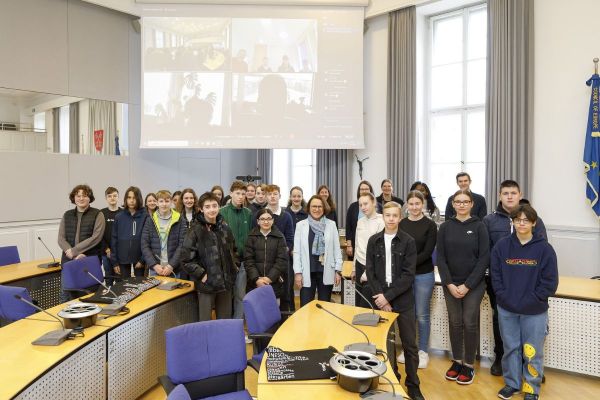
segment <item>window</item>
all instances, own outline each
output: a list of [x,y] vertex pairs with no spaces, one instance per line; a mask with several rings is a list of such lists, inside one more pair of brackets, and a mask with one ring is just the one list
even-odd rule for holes
[[60,154],[69,154],[70,146],[70,121],[70,108],[69,104],[64,106],[60,107],[59,118],[59,124],[60,146]]
[[424,155],[427,161],[424,166],[424,174],[438,206],[443,211],[448,197],[457,190],[455,177],[458,172],[463,171],[469,173],[473,182],[471,188],[474,192],[483,193],[485,186],[485,105],[486,81],[487,7],[483,4],[435,16],[429,17],[429,46],[426,57],[426,98],[425,119],[427,136]]
[[286,207],[291,187],[298,186],[302,188],[304,193],[304,198],[307,200],[314,192],[316,188],[316,150],[310,149],[273,149],[273,183],[278,185],[281,189],[281,199],[280,204]]
[[45,117],[46,119],[46,114],[45,112],[42,112],[34,114],[34,132],[39,133],[45,133],[46,131],[46,122]]

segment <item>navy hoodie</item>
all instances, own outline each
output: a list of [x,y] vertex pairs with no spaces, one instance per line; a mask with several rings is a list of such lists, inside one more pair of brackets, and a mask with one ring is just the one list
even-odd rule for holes
[[522,245],[514,232],[513,234],[499,240],[492,251],[491,266],[491,278],[498,305],[510,312],[521,314],[532,315],[544,313],[548,308],[548,298],[556,292],[558,284],[557,256],[553,248],[540,234],[536,235],[526,244]]
[[487,231],[483,223],[477,217],[473,216],[467,220],[462,222],[454,217],[443,223],[438,231],[437,246],[437,262],[442,284],[446,286],[452,283],[458,286],[464,283],[467,288],[472,289],[478,285],[482,280],[489,263],[489,241]]
[[146,208],[141,208],[132,215],[129,210],[123,210],[116,214],[112,227],[112,234],[110,247],[111,249],[111,261],[113,265],[126,264],[134,264],[142,260],[141,243],[141,235],[147,216]]

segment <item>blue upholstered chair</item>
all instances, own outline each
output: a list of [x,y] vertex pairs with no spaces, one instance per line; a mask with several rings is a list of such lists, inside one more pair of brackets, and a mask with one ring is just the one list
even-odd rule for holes
[[167,398],[167,400],[192,400],[187,390],[183,384],[179,384],[170,392]]
[[63,289],[70,294],[73,299],[93,292],[98,288],[99,284],[88,275],[85,271],[86,269],[100,281],[104,279],[100,262],[98,256],[91,256],[73,260],[64,263],[62,266],[61,276]]
[[289,312],[281,312],[273,289],[269,284],[252,290],[246,294],[243,300],[243,306],[249,338],[253,339],[253,354],[252,359],[248,362],[250,366],[258,372],[264,352],[269,343],[271,338]]
[[13,322],[19,320],[37,312],[37,310],[23,302],[15,298],[15,295],[19,295],[26,300],[33,302],[27,289],[20,287],[8,286],[0,285],[0,319],[9,322]]
[[169,329],[165,332],[166,342],[167,375],[159,377],[159,381],[169,396],[175,389],[177,385],[183,384],[191,399],[232,400],[251,400],[251,396],[245,389],[244,373],[247,360],[244,336],[243,319],[224,319],[187,324]]
[[0,248],[0,266],[8,265],[13,264],[20,263],[20,259],[18,250],[17,246],[5,246]]

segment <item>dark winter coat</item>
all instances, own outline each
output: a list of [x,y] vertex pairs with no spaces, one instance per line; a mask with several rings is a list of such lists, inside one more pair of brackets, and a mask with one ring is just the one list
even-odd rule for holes
[[[160,263],[161,247],[158,224],[158,210],[152,216],[147,218],[142,233],[141,247],[144,263],[150,268]],[[176,274],[181,270],[180,265],[180,256],[181,248],[187,229],[185,223],[177,211],[172,210],[172,223],[168,232],[167,241],[168,264],[172,266]]]
[[249,290],[256,288],[256,280],[260,277],[267,277],[272,281],[271,285],[277,297],[281,296],[283,287],[283,282],[289,279],[287,275],[288,263],[288,253],[285,239],[282,233],[274,226],[270,233],[265,237],[261,232],[259,228],[254,228],[250,233],[246,242],[244,254],[244,265],[246,270]]
[[[181,252],[181,260],[183,269],[195,283],[196,290],[205,293],[213,294],[232,289],[239,268],[237,257],[234,237],[229,227],[225,222],[223,216],[218,213],[215,224],[207,222],[202,213],[199,213],[196,220],[192,225],[184,241]],[[201,281],[207,275],[206,283]]]

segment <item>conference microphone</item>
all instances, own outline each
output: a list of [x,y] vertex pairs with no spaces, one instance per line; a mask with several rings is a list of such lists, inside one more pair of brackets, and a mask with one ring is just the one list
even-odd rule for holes
[[[355,292],[364,300],[368,303],[372,310],[372,313],[364,313],[358,314],[353,317],[352,323],[353,325],[376,326],[383,320],[380,315],[375,313],[375,309],[372,303],[367,298],[367,297],[362,294],[355,284]],[[360,284],[357,286],[361,286]]]
[[[108,304],[103,307],[101,313],[108,315],[117,315],[123,308],[125,304],[117,303]],[[87,269],[82,270],[91,277],[95,281],[100,284],[103,288],[107,290],[108,293],[112,294],[115,299],[118,299],[118,297],[111,288],[106,286],[103,282],[98,279]]]
[[53,259],[53,262],[40,264],[37,266],[40,268],[53,268],[58,267],[60,266],[60,262],[56,261],[56,260],[53,254],[41,238],[39,235],[37,238],[51,255]]
[[52,318],[57,320],[61,324],[62,330],[57,330],[49,332],[43,335],[31,343],[34,345],[51,346],[55,346],[59,345],[65,341],[71,335],[72,329],[66,329],[62,320],[46,311],[40,307],[25,299],[21,296],[15,294],[14,297],[19,300],[48,315]]
[[332,316],[337,319],[361,333],[366,339],[366,343],[356,343],[347,345],[344,347],[345,351],[361,351],[366,352],[372,354],[376,354],[377,350],[375,345],[370,342],[368,337],[365,332],[362,331],[325,308],[320,304],[316,302],[316,307],[324,311]]
[[362,369],[368,370],[373,373],[387,381],[390,385],[392,389],[392,392],[385,392],[381,391],[371,394],[368,392],[362,395],[361,394],[361,399],[372,400],[403,399],[406,397],[396,394],[393,382],[388,378],[382,374],[374,370],[371,366],[364,363],[357,358],[351,358],[347,356],[342,352],[338,351],[335,347],[329,345],[328,349],[344,358],[346,360]]

